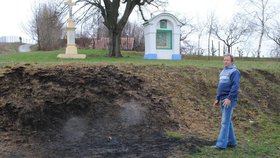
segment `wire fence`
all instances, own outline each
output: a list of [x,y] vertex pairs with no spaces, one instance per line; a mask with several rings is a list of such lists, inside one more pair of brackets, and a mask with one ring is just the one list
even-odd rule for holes
[[23,38],[19,36],[4,36],[0,37],[0,43],[15,43],[20,42],[18,43],[32,44],[36,44],[36,41],[35,40]]

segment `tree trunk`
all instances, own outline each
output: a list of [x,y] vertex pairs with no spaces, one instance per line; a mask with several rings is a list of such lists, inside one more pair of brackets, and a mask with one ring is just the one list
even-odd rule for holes
[[218,48],[219,54],[220,57],[221,48],[220,50],[220,41],[218,41],[218,46],[219,50]]
[[[212,32],[211,29],[212,29],[211,27],[208,35],[208,61],[209,59],[211,50],[210,45],[211,36]],[[212,44],[213,46],[213,42],[212,40]],[[211,26],[212,28],[212,23]]]
[[120,50],[121,40],[121,31],[114,31],[110,30],[109,33],[109,56],[112,57],[122,57]]
[[228,54],[231,54],[231,47],[232,46],[228,45],[227,44]]
[[266,2],[262,0],[261,2],[262,6],[261,4],[262,8],[260,9],[262,9],[260,23],[261,21],[261,32],[260,36],[259,43],[257,51],[257,57],[260,58],[261,49],[263,38],[265,31],[265,24],[266,20],[265,18],[266,6],[268,1],[266,1]]
[[261,49],[263,36],[264,34],[264,25],[261,31],[260,40],[259,38],[259,43],[257,51],[257,57],[260,58]]
[[200,55],[200,44],[201,34],[199,34],[198,36],[198,40],[197,49],[198,47],[197,55]]
[[212,56],[215,56],[216,49],[215,51],[213,40],[212,41],[212,45],[211,52]]

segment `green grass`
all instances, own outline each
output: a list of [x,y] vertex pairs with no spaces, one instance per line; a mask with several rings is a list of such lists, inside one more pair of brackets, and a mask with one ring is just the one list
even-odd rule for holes
[[178,132],[174,131],[166,131],[166,137],[170,139],[180,140],[184,138],[184,135]]
[[[238,144],[236,148],[229,148],[225,150],[220,150],[214,149],[209,146],[201,147],[198,152],[194,153],[187,153],[182,152],[178,153],[174,153],[169,157],[180,158],[190,158],[188,157],[195,158],[279,158],[280,154],[280,115],[272,119],[266,114],[262,113],[253,123],[248,121],[247,126],[247,132],[242,129],[235,129]],[[167,132],[167,136],[171,138],[177,138],[177,140],[181,140],[183,136],[176,132]]]
[[[85,60],[75,59],[61,59],[57,58],[58,54],[64,53],[64,50],[50,51],[37,51],[29,53],[20,53],[0,54],[0,66],[15,64],[35,63],[40,64],[55,64],[74,63],[95,64],[100,63],[117,64],[121,64],[160,65],[162,64],[172,66],[194,66],[202,68],[208,67],[212,67],[221,68],[222,66],[222,57],[211,57],[210,60],[207,60],[207,57],[202,57],[185,56],[183,60],[178,61],[166,60],[143,60],[143,52],[125,52],[127,51],[122,52],[124,58],[111,58],[106,56],[107,52],[108,51],[104,50],[80,49],[79,53],[88,55]],[[252,69],[256,68],[275,71],[280,70],[280,62],[275,60],[269,59],[255,59],[248,58],[250,59],[237,59],[236,64],[239,68],[244,70],[248,69]]]
[[267,157],[278,158],[280,154],[280,124],[271,120],[271,119],[264,115],[256,121],[258,123],[248,123],[248,132],[244,133],[237,130],[236,132],[238,143],[237,148],[230,148],[226,150],[219,150],[213,149],[209,147],[202,147],[201,152],[190,155],[187,154],[182,157],[192,157],[197,158],[210,157],[225,158],[223,157],[232,158],[260,158]]

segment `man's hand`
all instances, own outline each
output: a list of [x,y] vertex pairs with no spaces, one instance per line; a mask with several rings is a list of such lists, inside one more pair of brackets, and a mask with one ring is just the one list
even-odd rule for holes
[[227,109],[230,105],[231,107],[231,100],[227,99],[224,99],[223,102],[223,104]]
[[219,101],[217,100],[216,99],[213,105],[216,109],[217,108],[219,107]]

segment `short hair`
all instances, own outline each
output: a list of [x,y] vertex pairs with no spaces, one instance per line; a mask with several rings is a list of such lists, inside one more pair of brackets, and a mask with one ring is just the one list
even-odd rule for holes
[[230,57],[231,61],[232,62],[236,61],[235,60],[234,56],[231,54],[225,54],[224,57]]

